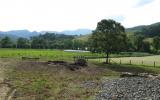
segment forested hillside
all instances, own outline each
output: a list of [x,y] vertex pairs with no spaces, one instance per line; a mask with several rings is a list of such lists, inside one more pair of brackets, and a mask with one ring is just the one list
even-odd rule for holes
[[136,27],[126,29],[126,32],[140,34],[144,35],[148,37],[160,36],[160,22],[156,23],[149,25],[136,26]]

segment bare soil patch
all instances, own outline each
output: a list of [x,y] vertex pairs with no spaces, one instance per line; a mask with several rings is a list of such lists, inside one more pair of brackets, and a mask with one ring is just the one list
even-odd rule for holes
[[22,61],[18,61],[14,67],[12,67],[12,71],[8,74],[9,83],[15,87],[16,91],[13,97],[17,100],[20,99],[20,100],[24,100],[29,97],[30,100],[36,100],[34,99],[43,100],[47,99],[54,100],[63,100],[64,98],[68,100],[76,100],[83,99],[81,100],[89,99],[93,98],[98,90],[99,88],[100,81],[102,77],[107,76],[117,75],[117,73],[110,70],[106,68],[99,67],[93,64],[88,64],[88,66],[82,66],[74,63],[62,61],[40,61],[20,60]]
[[10,64],[10,62],[9,62],[5,59],[0,59],[0,100],[10,100],[10,97],[13,90],[15,91],[10,84],[6,81],[6,77],[5,72]]

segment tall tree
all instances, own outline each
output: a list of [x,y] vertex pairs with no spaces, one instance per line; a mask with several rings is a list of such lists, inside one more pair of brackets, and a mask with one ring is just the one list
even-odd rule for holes
[[104,19],[99,22],[98,23],[96,28],[93,32],[91,37],[92,41],[92,49],[97,50],[97,49],[102,51],[106,53],[107,55],[106,63],[110,62],[109,61],[108,56],[109,58],[109,53],[112,52],[117,52],[121,51],[125,49],[126,42],[126,38],[125,29],[121,24],[113,20],[109,19],[109,20]]
[[1,42],[1,47],[4,48],[11,48],[13,44],[12,43],[11,39],[8,37],[4,37],[4,39],[3,37],[1,41],[0,44]]
[[153,46],[156,51],[158,51],[160,48],[160,37],[157,36],[153,38]]
[[142,51],[143,49],[143,41],[145,37],[142,35],[136,35],[134,39],[134,43],[135,45],[136,51]]
[[46,47],[46,43],[44,39],[39,37],[32,37],[31,40],[31,48],[44,49]]
[[17,41],[17,48],[29,48],[30,46],[29,40],[25,38],[18,38]]
[[150,47],[150,43],[148,41],[144,41],[143,40],[142,45],[141,51],[144,52],[150,52],[151,51]]

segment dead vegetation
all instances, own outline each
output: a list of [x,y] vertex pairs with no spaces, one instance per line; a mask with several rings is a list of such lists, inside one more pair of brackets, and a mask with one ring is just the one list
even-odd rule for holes
[[5,73],[7,69],[11,63],[13,61],[9,62],[5,59],[0,59],[0,100],[11,100],[12,95],[15,91],[15,90],[11,84],[10,84],[6,78],[7,78],[5,74]]
[[63,61],[32,61],[24,60],[22,61],[17,61],[17,62],[12,69],[13,70],[6,74],[8,74],[9,83],[15,87],[16,91],[13,97],[17,100],[24,100],[28,99],[33,100],[43,100],[47,99],[52,100],[63,100],[64,98],[68,100],[77,100],[81,99],[84,100],[89,99],[93,99],[96,93],[97,91],[98,93],[100,81],[103,76],[115,76],[119,73],[112,71],[105,68],[97,67],[98,66],[92,64],[88,64],[88,66],[83,66],[76,63],[70,63]]
[[114,77],[119,77],[122,72],[130,72],[132,73],[137,72],[141,73],[142,72],[149,72],[151,73],[150,69],[143,69],[140,67],[136,67],[136,68],[132,66],[126,67],[128,66],[110,65],[102,64],[88,63],[88,64],[84,66],[75,62],[57,61],[46,61],[24,60],[10,60],[6,59],[2,58],[4,59],[0,59],[0,64],[4,63],[3,64],[7,70],[6,72],[4,69],[5,75],[6,80],[9,85],[11,85],[14,90],[10,93],[10,98],[17,100],[65,100],[63,99],[70,100],[92,100],[99,90],[99,87],[101,83],[102,79],[104,79],[109,76]]

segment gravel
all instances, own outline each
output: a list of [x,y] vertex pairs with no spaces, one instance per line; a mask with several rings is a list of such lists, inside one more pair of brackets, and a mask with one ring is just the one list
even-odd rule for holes
[[107,79],[102,82],[101,89],[97,95],[96,96],[96,100],[160,100],[160,78],[158,77],[153,78],[137,77],[124,77],[126,78],[113,79],[111,80]]
[[98,85],[99,84],[93,81],[86,81],[82,83],[80,87],[86,88],[89,89],[96,88]]

